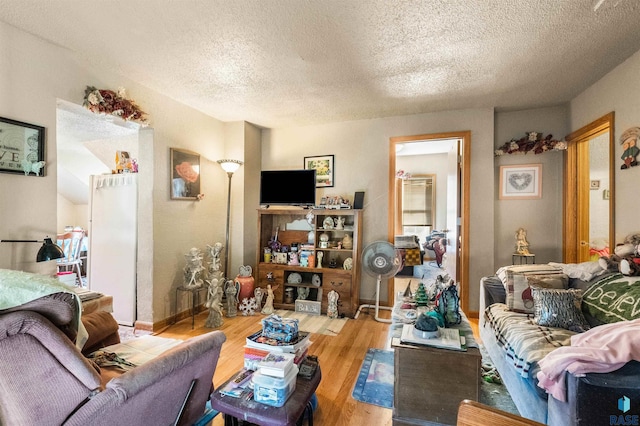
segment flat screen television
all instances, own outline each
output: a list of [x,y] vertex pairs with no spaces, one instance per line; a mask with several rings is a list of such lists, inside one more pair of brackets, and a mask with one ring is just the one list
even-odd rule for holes
[[260,205],[315,205],[316,193],[316,170],[275,170],[273,171],[261,171],[260,194]]

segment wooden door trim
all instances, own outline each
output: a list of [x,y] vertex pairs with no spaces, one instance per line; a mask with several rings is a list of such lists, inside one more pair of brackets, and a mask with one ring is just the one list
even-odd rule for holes
[[[390,192],[388,203],[388,240],[393,243],[395,235],[395,209],[396,201],[390,191],[395,188],[396,144],[406,142],[430,141],[440,139],[462,139],[461,166],[462,174],[460,184],[462,188],[461,204],[459,214],[462,218],[459,237],[461,242],[462,251],[459,257],[458,279],[460,283],[460,300],[463,311],[470,315],[475,314],[469,311],[469,227],[470,172],[471,131],[460,131],[456,132],[436,133],[393,137],[389,138],[389,172],[388,187]],[[389,284],[387,291],[388,297],[387,306],[393,302],[393,290]]]

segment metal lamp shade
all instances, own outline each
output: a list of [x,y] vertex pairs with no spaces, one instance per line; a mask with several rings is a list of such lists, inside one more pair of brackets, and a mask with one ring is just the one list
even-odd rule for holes
[[38,262],[48,261],[63,258],[65,254],[59,246],[52,242],[51,238],[44,238],[44,242],[38,252],[36,260]]

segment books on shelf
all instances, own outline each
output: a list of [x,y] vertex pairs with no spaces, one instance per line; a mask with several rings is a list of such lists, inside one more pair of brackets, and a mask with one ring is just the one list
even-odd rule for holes
[[259,373],[267,376],[283,378],[290,372],[294,365],[295,354],[283,352],[270,352],[265,358],[258,362],[258,369]]
[[413,324],[404,324],[402,330],[400,341],[403,344],[428,346],[452,350],[465,351],[467,350],[464,336],[460,336],[460,330],[452,328],[438,328],[439,332],[440,332],[438,337],[430,338],[422,338],[413,333],[415,328]]

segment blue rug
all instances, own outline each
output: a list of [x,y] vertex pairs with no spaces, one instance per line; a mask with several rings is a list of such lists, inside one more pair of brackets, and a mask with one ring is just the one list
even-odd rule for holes
[[362,365],[352,393],[353,398],[359,401],[387,408],[393,408],[394,372],[394,352],[369,348]]

